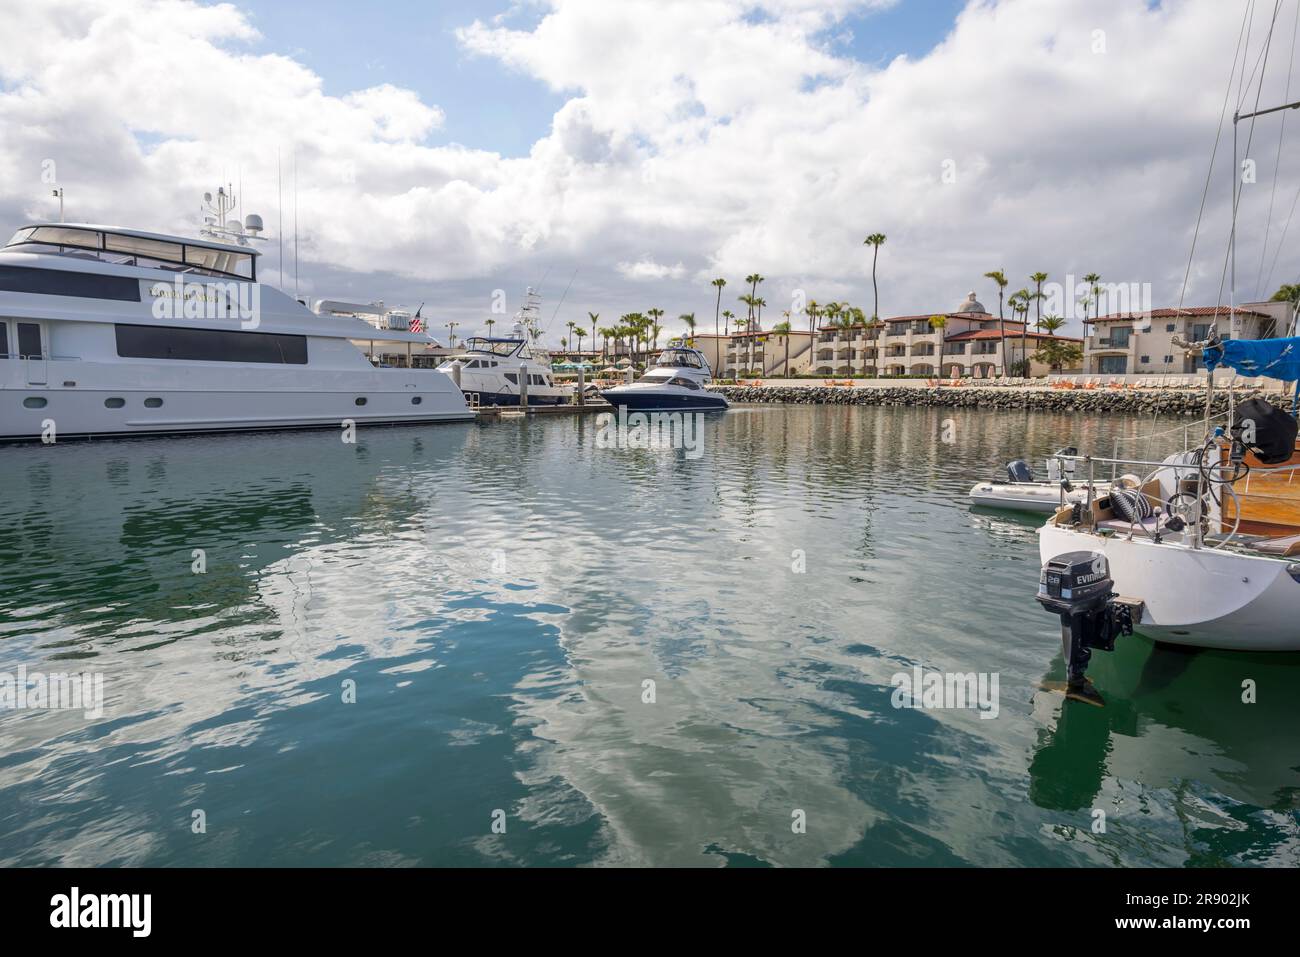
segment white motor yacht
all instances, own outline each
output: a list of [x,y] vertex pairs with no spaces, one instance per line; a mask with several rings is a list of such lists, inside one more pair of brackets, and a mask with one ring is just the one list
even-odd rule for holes
[[661,352],[654,366],[640,379],[633,383],[604,390],[601,394],[611,405],[624,407],[631,411],[678,411],[726,411],[729,402],[721,395],[704,388],[711,382],[711,370],[702,352],[686,346],[671,346]]
[[36,223],[22,227],[0,251],[0,440],[209,432],[383,424],[465,420],[474,416],[453,384],[430,369],[376,368],[355,342],[380,338],[425,346],[427,337],[396,331],[379,332],[361,319],[320,317],[283,291],[258,281],[258,252],[247,243],[261,227],[260,217],[249,216],[246,224],[226,224],[221,238],[188,238],[92,224]]
[[574,388],[555,382],[550,357],[537,343],[540,334],[539,321],[540,295],[530,288],[525,293],[524,304],[516,315],[513,333],[507,337],[470,337],[461,353],[448,358],[437,367],[439,371],[454,379],[458,377],[460,389],[471,404],[482,407],[520,405],[522,392],[526,391],[528,403],[532,405],[566,405],[573,401]]

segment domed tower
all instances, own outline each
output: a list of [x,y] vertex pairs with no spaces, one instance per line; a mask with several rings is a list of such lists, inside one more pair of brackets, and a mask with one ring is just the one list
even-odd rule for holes
[[966,299],[953,311],[957,313],[974,313],[987,315],[988,313],[984,306],[976,298],[976,292],[970,291]]

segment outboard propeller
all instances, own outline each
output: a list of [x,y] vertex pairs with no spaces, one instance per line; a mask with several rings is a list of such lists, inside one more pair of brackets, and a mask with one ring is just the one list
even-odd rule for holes
[[1113,651],[1117,636],[1133,634],[1132,606],[1126,601],[1117,601],[1106,555],[1096,552],[1076,551],[1063,554],[1051,559],[1042,568],[1037,599],[1044,609],[1060,616],[1062,647],[1067,669],[1066,696],[1100,706],[1105,702],[1085,674],[1093,650]]

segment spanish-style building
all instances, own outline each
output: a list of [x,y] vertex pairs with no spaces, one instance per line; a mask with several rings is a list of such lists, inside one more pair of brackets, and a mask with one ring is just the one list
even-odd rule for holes
[[[953,312],[896,317],[884,320],[879,326],[823,327],[819,333],[811,372],[828,375],[932,375],[985,378],[1003,375],[1004,361],[1013,368],[1016,362],[1027,359],[1031,376],[1043,376],[1054,370],[1034,357],[1041,341],[1049,339],[1078,346],[1081,339],[1027,331],[1025,323],[992,317],[972,292]],[[943,326],[937,329],[931,319],[942,315]]]
[[1204,340],[1214,327],[1223,339],[1232,338],[1232,319],[1234,312],[1240,321],[1240,339],[1256,339],[1284,335],[1289,324],[1291,305],[1285,302],[1248,303],[1231,310],[1226,306],[1210,306],[1154,309],[1146,313],[1117,313],[1084,320],[1089,332],[1084,342],[1084,372],[1100,374],[1190,374],[1204,368],[1200,355],[1188,356],[1171,342],[1175,336],[1186,342]]

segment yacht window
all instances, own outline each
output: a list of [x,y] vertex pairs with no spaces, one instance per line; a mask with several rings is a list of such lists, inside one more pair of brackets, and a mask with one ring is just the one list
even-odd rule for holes
[[503,374],[505,379],[514,384],[518,384],[518,377],[516,373],[507,372]]
[[483,338],[475,337],[468,340],[464,347],[469,351],[476,352],[486,352],[499,357],[507,357],[513,354],[520,344],[519,340],[492,341]]
[[122,357],[134,358],[263,363],[308,364],[306,336],[297,335],[120,324],[115,326],[117,354]]
[[[239,278],[256,279],[254,253],[231,249],[221,249],[65,226],[40,226],[21,229],[9,240],[8,246],[31,244],[56,247],[56,251],[85,250],[81,257],[117,261],[125,256],[135,264],[227,275]],[[148,263],[136,262],[143,259]]]
[[642,377],[641,381],[658,382],[666,382],[673,377],[673,373],[666,370],[651,370]]
[[0,359],[9,359],[8,346],[7,323],[0,321]]
[[19,357],[43,357],[40,325],[20,322],[16,324],[17,330],[17,351]]
[[106,408],[117,409],[124,407],[125,403],[124,399],[120,397],[112,397],[105,399],[104,404]]
[[130,236],[106,234],[104,248],[108,251],[122,253],[181,264],[184,260],[181,244]]
[[31,409],[36,409],[45,408],[48,404],[46,399],[42,397],[28,397],[23,400],[24,407]]
[[162,399],[159,397],[150,397],[145,399],[143,403],[146,408],[160,408],[164,404]]
[[132,278],[52,269],[0,266],[0,291],[136,302],[140,302],[140,280]]
[[682,377],[675,377],[669,381],[668,385],[683,387],[690,389],[694,389],[698,390],[700,387],[695,381]]
[[187,265],[192,265],[207,270],[229,274],[246,278],[254,278],[253,255],[248,253],[187,245],[184,248],[184,260]]
[[22,242],[29,242],[92,249],[103,249],[103,234],[90,230],[57,226],[32,227],[23,238],[16,234],[10,241],[10,245]]

